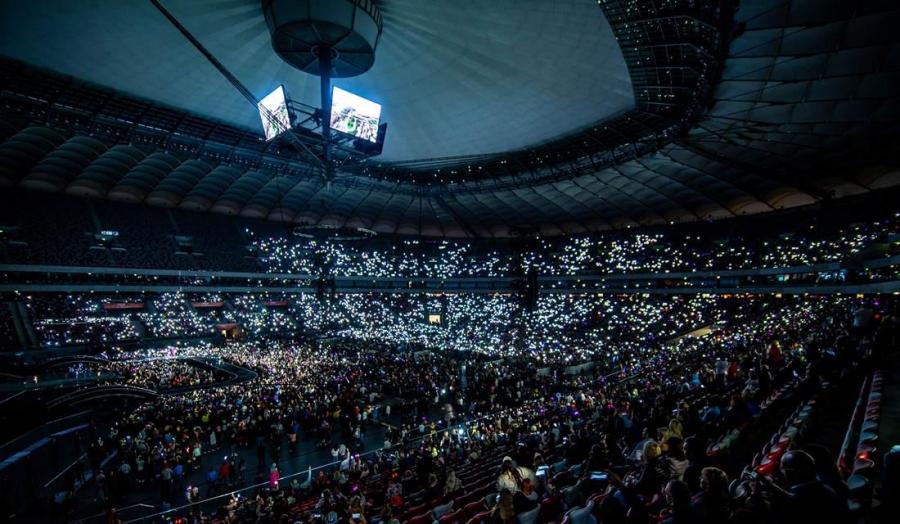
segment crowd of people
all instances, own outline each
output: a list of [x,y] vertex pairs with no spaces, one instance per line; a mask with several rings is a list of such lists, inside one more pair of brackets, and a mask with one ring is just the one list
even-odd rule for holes
[[[482,354],[451,351],[410,351],[392,342],[349,338],[316,343],[276,342],[197,346],[183,353],[218,358],[256,371],[258,378],[243,383],[208,387],[166,395],[123,414],[108,431],[99,431],[91,453],[93,468],[113,449],[119,458],[115,466],[95,476],[96,496],[114,506],[125,502],[134,486],[152,486],[161,501],[191,522],[251,522],[405,522],[417,516],[421,503],[459,499],[469,494],[472,469],[493,476],[480,522],[509,523],[539,507],[544,511],[575,509],[595,499],[601,523],[692,522],[787,522],[799,514],[819,514],[827,507],[839,523],[846,508],[846,488],[839,479],[814,476],[829,469],[819,448],[793,449],[770,479],[748,479],[756,495],[736,498],[727,487],[750,457],[733,455],[727,460],[707,452],[719,436],[772,412],[766,400],[779,388],[792,388],[794,403],[821,393],[823,382],[839,382],[874,350],[889,343],[884,330],[896,335],[897,323],[886,303],[836,297],[804,300],[769,300],[725,309],[707,334],[654,340],[578,369],[558,364],[547,367],[528,357],[499,359]],[[304,441],[332,451],[333,465],[288,472],[285,460]],[[364,435],[383,422],[390,423],[378,452],[364,453]],[[163,348],[141,352],[151,365],[179,350]],[[195,470],[205,473],[201,485],[187,480]],[[819,500],[792,495],[800,490],[821,495]],[[200,501],[223,492],[211,508]],[[257,486],[251,491],[236,489],[249,483]]]
[[[831,470],[827,450],[800,442],[771,474],[752,477],[741,473],[759,436],[751,430],[824,393],[825,383],[840,386],[869,355],[896,338],[895,303],[871,298],[576,293],[551,287],[531,301],[510,293],[329,293],[271,292],[17,293],[0,319],[9,338],[32,334],[40,345],[101,350],[108,361],[80,367],[106,384],[125,384],[153,390],[156,396],[113,416],[114,424],[93,424],[85,469],[91,471],[90,496],[111,509],[127,504],[137,492],[153,491],[152,504],[190,522],[308,522],[312,524],[464,524],[530,524],[537,510],[543,522],[560,522],[566,510],[589,511],[601,524],[789,522],[801,514],[844,518],[848,488]],[[414,240],[347,242],[293,236],[271,225],[242,229],[213,216],[179,227],[176,212],[169,213],[174,233],[163,219],[131,230],[123,213],[100,206],[95,220],[123,231],[105,250],[76,247],[62,264],[111,265],[134,256],[164,267],[234,269],[327,278],[448,278],[721,271],[808,265],[895,254],[896,244],[883,242],[897,230],[899,214],[833,229],[806,228],[778,236],[710,238],[668,230],[525,239],[516,247],[470,241]],[[53,506],[60,515],[73,515],[79,485],[73,472]],[[295,458],[305,446],[330,452],[331,463],[297,470]],[[96,227],[82,217],[65,227],[73,240],[91,237],[71,229]],[[202,362],[244,368],[249,374],[238,379]],[[212,285],[214,276],[189,276],[188,285]],[[739,495],[729,485],[736,478],[751,487]],[[133,231],[146,231],[147,242],[139,243]],[[133,275],[151,285],[157,276]],[[26,261],[40,263],[41,248]],[[29,243],[37,234],[16,232]],[[152,256],[156,241],[168,245]],[[895,279],[893,266],[879,270]]]
[[[232,300],[235,310],[233,321],[239,323],[243,329],[248,331],[250,335],[291,336],[297,332],[298,325],[289,301],[283,300],[273,300],[263,295],[245,294],[247,295],[233,295]],[[279,305],[265,305],[267,300]]]
[[20,297],[29,314],[33,328],[42,346],[50,347],[98,343],[111,344],[135,340],[139,339],[139,334],[132,320],[126,315],[111,313],[103,309],[104,301],[77,294],[53,295],[34,294]]
[[761,239],[734,236],[713,241],[701,235],[666,233],[625,232],[603,235],[566,237],[562,239],[542,238],[531,248],[519,253],[514,250],[482,249],[470,242],[405,240],[380,248],[361,243],[347,243],[282,236],[256,238],[251,229],[246,231],[264,269],[271,273],[327,274],[338,277],[427,277],[431,278],[498,277],[514,277],[532,269],[543,275],[562,275],[689,272],[804,266],[851,259],[898,228],[897,214],[883,219],[844,227],[837,230],[818,231],[811,225],[808,230]]
[[[49,295],[24,299],[35,316],[35,328],[46,345],[73,344],[90,342],[113,345],[138,339],[136,324],[143,327],[147,339],[176,339],[180,337],[214,337],[223,324],[239,325],[245,339],[274,339],[295,340],[300,334],[387,343],[403,349],[437,349],[499,357],[527,358],[544,365],[572,365],[604,359],[617,361],[626,353],[653,349],[658,342],[722,321],[742,311],[752,311],[764,304],[761,298],[748,295],[678,295],[542,294],[531,308],[514,295],[467,293],[442,295],[414,294],[392,294],[342,295],[321,299],[309,294],[216,294],[216,301],[186,293],[163,293],[114,298],[145,305],[140,313],[106,311],[100,306],[113,297],[69,295],[57,298],[66,304],[61,311]],[[97,332],[85,332],[82,326],[97,326]]]
[[9,202],[9,213],[0,216],[6,226],[0,239],[0,260],[10,263],[259,272],[356,277],[415,277],[448,278],[517,276],[531,268],[544,275],[713,271],[810,265],[854,258],[898,230],[898,213],[891,211],[879,214],[869,212],[858,222],[827,222],[821,225],[804,214],[789,222],[793,227],[771,228],[758,234],[753,228],[717,229],[705,235],[686,229],[620,231],[491,243],[466,240],[410,239],[362,241],[323,240],[293,235],[289,226],[266,223],[246,223],[237,218],[150,208],[137,209],[114,202],[87,202],[45,195],[29,206],[29,196],[23,195],[23,202]]
[[91,372],[103,374],[113,374],[115,378],[107,379],[108,383],[123,384],[140,387],[158,392],[162,392],[184,388],[195,388],[210,385],[228,378],[211,367],[202,367],[197,364],[182,358],[156,358],[151,360],[143,359],[113,360],[106,362],[91,365]]
[[[541,362],[574,364],[614,356],[613,345],[620,349],[640,346],[715,322],[732,304],[743,308],[754,300],[733,300],[716,296],[609,295],[589,294],[584,295],[550,294],[540,296],[533,309],[527,307],[514,295],[465,293],[437,296],[413,294],[342,295],[323,299],[307,294],[218,294],[214,297],[184,293],[164,293],[109,297],[78,295],[55,296],[66,307],[54,309],[53,296],[23,297],[33,315],[35,328],[44,345],[101,343],[107,345],[138,339],[137,325],[142,327],[147,339],[213,336],[221,324],[238,324],[246,337],[295,338],[300,331],[352,339],[382,341],[404,347],[442,348],[462,352],[476,352],[496,356],[527,356]],[[141,305],[137,314],[124,310],[103,310],[103,303],[113,300]],[[97,332],[85,332],[80,326],[98,326]]]

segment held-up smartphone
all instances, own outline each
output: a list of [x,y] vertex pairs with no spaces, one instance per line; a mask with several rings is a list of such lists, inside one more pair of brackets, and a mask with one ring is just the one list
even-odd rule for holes
[[359,520],[361,516],[361,514],[359,513],[353,513],[352,515],[352,519],[355,520]]
[[606,472],[600,471],[593,471],[595,472],[591,472],[590,479],[590,480],[595,481],[608,481],[608,476]]
[[548,466],[540,466],[537,470],[535,474],[537,475],[535,476],[546,476],[548,470]]

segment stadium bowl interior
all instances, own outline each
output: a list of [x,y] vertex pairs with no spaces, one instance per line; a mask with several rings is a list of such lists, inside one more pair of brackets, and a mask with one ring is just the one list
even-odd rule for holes
[[890,0],[466,0],[150,0],[0,2],[0,522],[154,523],[469,524],[894,523],[900,489],[900,310],[900,31],[900,5]]

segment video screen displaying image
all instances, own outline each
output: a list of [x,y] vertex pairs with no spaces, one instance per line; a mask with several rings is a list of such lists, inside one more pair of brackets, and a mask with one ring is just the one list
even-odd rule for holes
[[271,140],[291,127],[285,92],[283,86],[279,86],[260,101],[258,106],[266,140]]
[[378,131],[381,109],[381,105],[334,86],[332,95],[331,129],[373,142],[377,141]]

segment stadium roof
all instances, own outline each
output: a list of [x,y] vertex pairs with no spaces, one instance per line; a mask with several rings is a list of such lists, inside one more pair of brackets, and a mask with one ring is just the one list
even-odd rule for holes
[[[360,76],[335,80],[336,85],[383,104],[383,120],[390,123],[390,138],[381,157],[388,161],[496,153],[533,145],[633,108],[634,102],[627,67],[605,16],[594,0],[548,2],[541,0],[480,0],[461,3],[448,1],[388,0],[379,3],[385,24],[373,69]],[[100,0],[86,8],[74,2],[15,2],[5,6],[4,19],[10,23],[0,40],[3,53],[16,59],[250,130],[260,130],[259,114],[208,61],[147,1]],[[225,1],[168,0],[165,6],[259,98],[283,83],[295,100],[321,108],[319,78],[296,70],[275,55],[259,0]]]
[[[565,1],[379,2],[385,29],[373,69],[360,77],[339,80],[336,84],[383,103],[390,128],[384,155],[372,163],[346,169],[326,183],[296,156],[262,142],[252,107],[147,3],[103,1],[90,11],[69,2],[16,2],[3,4],[0,53],[13,60],[3,63],[0,127],[0,184],[286,221],[366,227],[380,232],[434,236],[509,236],[531,232],[561,234],[630,226],[727,217],[805,204],[900,183],[893,147],[900,119],[900,8],[893,2],[770,0],[743,3],[734,14],[712,2]],[[294,98],[317,104],[317,79],[291,69],[274,55],[257,1],[192,2],[169,0],[167,7],[254,92],[261,94],[283,81]]]

